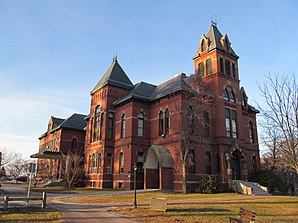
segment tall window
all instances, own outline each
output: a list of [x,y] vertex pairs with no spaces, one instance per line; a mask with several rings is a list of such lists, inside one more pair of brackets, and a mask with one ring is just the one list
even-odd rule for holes
[[211,152],[209,151],[208,150],[205,154],[206,159],[205,160],[206,164],[205,162],[206,172],[207,174],[211,174],[212,171],[211,166]]
[[220,72],[223,73],[224,73],[224,65],[223,58],[220,58]]
[[204,124],[205,136],[208,137],[210,136],[209,121],[209,113],[206,111],[205,110],[203,114],[204,120]]
[[250,143],[254,143],[254,139],[253,128],[253,124],[250,120],[249,125],[249,135]]
[[206,70],[207,74],[211,74],[212,72],[212,64],[211,59],[208,59],[206,62]]
[[224,92],[224,99],[225,101],[229,101],[229,94],[227,89],[225,89]]
[[125,138],[125,134],[126,122],[126,118],[124,113],[121,118],[121,138]]
[[165,134],[168,135],[169,134],[170,124],[170,111],[167,109],[165,113]]
[[94,141],[98,141],[99,139],[99,131],[100,121],[100,117],[101,107],[99,106],[97,106],[95,110],[94,128]]
[[138,135],[139,137],[143,137],[144,135],[144,117],[143,113],[140,113],[138,116]]
[[230,65],[230,61],[228,60],[225,61],[226,75],[231,76]]
[[93,133],[94,129],[93,128],[94,118],[91,118],[90,121],[90,137],[89,141],[90,143],[93,142]]
[[236,70],[235,65],[236,64],[232,63],[232,74],[233,78],[236,78]]
[[92,157],[93,156],[89,155],[88,164],[88,173],[91,173],[92,165]]
[[187,172],[194,174],[196,172],[196,168],[195,163],[196,163],[195,158],[195,150],[191,149],[190,151],[189,149],[189,171]]
[[108,153],[106,157],[106,174],[112,174],[112,154]]
[[237,125],[236,114],[236,110],[231,110],[232,112],[232,125],[233,135],[232,133],[233,138],[237,138]]
[[119,155],[119,173],[122,174],[124,173],[124,155],[122,151]]
[[230,96],[230,101],[233,103],[235,103],[235,98],[234,93],[235,92],[231,91]]
[[143,152],[138,152],[137,161],[137,172],[139,173],[143,173],[144,169],[143,171],[144,156]]
[[201,50],[203,53],[206,49],[206,45],[205,40],[202,40],[201,46]]
[[191,106],[189,106],[187,110],[188,120],[188,130],[189,134],[193,134],[194,132],[194,114],[193,110]]
[[160,111],[159,116],[159,136],[162,136],[164,133],[164,124],[163,113],[164,112]]
[[92,157],[92,173],[96,173],[97,168],[96,165],[96,154],[93,154]]
[[74,138],[72,138],[71,146],[71,150],[74,152],[76,150],[77,146],[77,140],[74,136]]
[[104,115],[105,114],[101,113],[100,118],[100,131],[99,140],[102,140],[103,131],[103,127]]
[[107,136],[109,140],[110,138],[110,141],[113,137],[114,127],[113,129],[114,123],[114,114],[110,112],[108,116],[108,121]]
[[231,132],[230,117],[230,109],[226,108],[225,109],[225,115],[226,131],[226,136],[229,137],[231,136]]
[[200,64],[199,62],[198,72],[199,70],[199,74],[202,78],[204,75],[204,64],[202,61]]
[[100,175],[101,171],[101,154],[98,154],[97,161],[98,172]]

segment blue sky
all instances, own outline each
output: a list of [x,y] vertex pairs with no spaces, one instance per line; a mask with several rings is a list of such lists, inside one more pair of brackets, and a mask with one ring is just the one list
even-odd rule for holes
[[27,158],[38,151],[38,136],[45,132],[50,115],[65,118],[75,113],[89,114],[90,92],[111,63],[113,55],[117,55],[120,64],[134,83],[141,81],[158,84],[172,77],[177,73],[182,72],[189,74],[193,73],[193,64],[192,57],[196,52],[200,38],[209,29],[211,18],[216,15],[218,27],[222,34],[227,33],[234,49],[239,56],[239,68],[241,83],[245,88],[252,105],[254,100],[261,102],[257,85],[269,72],[281,75],[297,73],[298,32],[297,25],[298,1],[263,0],[241,1],[155,0],[147,1],[117,0],[77,1],[73,0],[31,1],[0,0],[0,149],[5,148],[21,153]]

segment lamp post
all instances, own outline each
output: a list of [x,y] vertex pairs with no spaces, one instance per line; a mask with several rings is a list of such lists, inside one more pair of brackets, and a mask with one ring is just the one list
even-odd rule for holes
[[133,208],[137,208],[136,192],[136,182],[137,178],[136,180],[137,176],[137,167],[135,162],[134,167],[134,199]]

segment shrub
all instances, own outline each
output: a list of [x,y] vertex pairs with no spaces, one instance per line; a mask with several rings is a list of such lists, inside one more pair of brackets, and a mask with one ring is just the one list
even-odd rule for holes
[[198,193],[212,194],[217,192],[219,183],[218,180],[217,176],[213,175],[204,175],[199,182]]

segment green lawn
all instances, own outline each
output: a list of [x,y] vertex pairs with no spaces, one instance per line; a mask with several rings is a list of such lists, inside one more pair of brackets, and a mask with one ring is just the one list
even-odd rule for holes
[[47,222],[57,223],[62,222],[60,213],[58,211],[51,209],[31,208],[10,208],[6,211],[1,210],[0,213],[0,222],[8,222],[6,223],[13,222],[34,222],[38,223]]
[[205,203],[201,202],[190,204],[168,204],[168,212],[159,212],[150,210],[149,206],[143,206],[136,209],[128,208],[117,208],[110,211],[118,211],[120,214],[132,217],[138,222],[156,222],[160,223],[181,222],[187,222],[191,223],[196,222],[211,222],[217,223],[224,222],[228,222],[228,216],[238,217],[239,209],[241,207],[258,212],[257,213],[256,222],[270,223],[271,222],[289,222],[298,223],[298,198],[286,197],[269,197],[255,200],[226,201],[222,202],[218,201],[213,203]]
[[[117,208],[110,209],[111,212],[117,212],[121,215],[125,215],[134,219],[138,222],[154,222],[163,223],[182,222],[187,223],[200,222],[228,222],[228,217],[238,217],[239,209],[241,207],[257,212],[257,222],[269,223],[272,222],[298,222],[298,197],[274,196],[263,197],[242,195],[233,193],[223,193],[210,195],[208,194],[191,194],[171,193],[150,192],[146,193],[137,193],[137,200],[140,205],[137,209],[132,209],[133,199],[133,194],[109,196],[102,196],[62,198],[60,199],[66,202],[81,203],[111,203],[116,206]],[[158,197],[167,198],[168,202],[168,210],[165,212],[159,212],[150,210],[149,201],[151,197]],[[117,204],[127,205],[122,207],[118,207]]]

